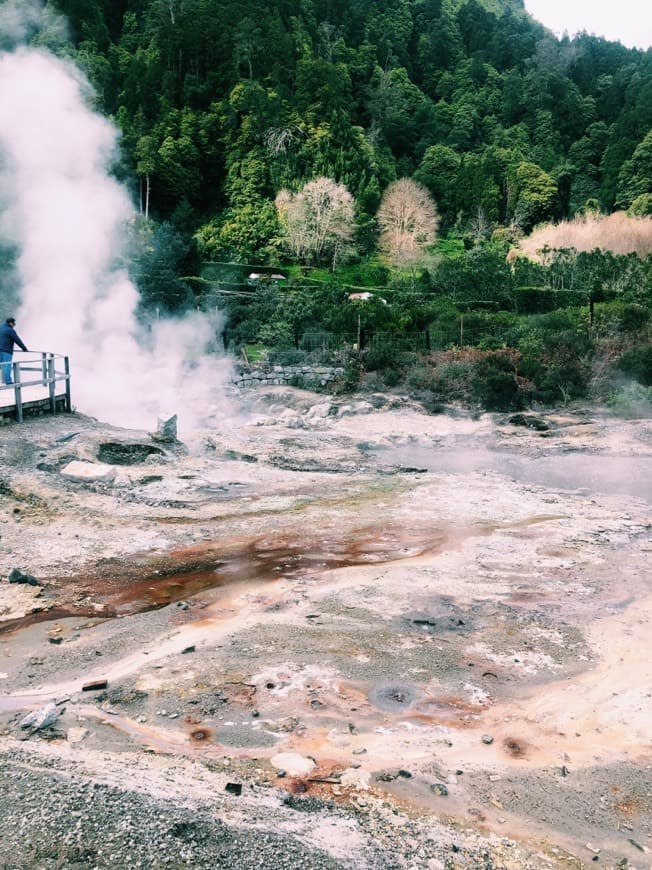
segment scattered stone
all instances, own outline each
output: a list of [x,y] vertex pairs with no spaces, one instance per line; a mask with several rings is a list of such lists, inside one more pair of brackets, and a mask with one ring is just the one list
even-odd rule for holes
[[45,729],[55,723],[59,715],[56,705],[52,701],[38,710],[26,715],[19,723],[21,729],[31,729],[34,731]]
[[487,745],[491,745],[494,741],[494,739],[491,735],[485,734],[481,737],[482,744],[483,743]]
[[83,684],[81,689],[83,692],[88,691],[95,691],[99,690],[106,689],[108,685],[108,679],[100,679]]
[[380,782],[392,782],[398,778],[398,773],[386,772],[379,774],[375,779]]
[[196,646],[193,644],[181,650],[181,653],[184,654],[192,653],[196,651]]
[[8,576],[8,582],[11,583],[35,586],[39,585],[38,580],[33,576],[25,573],[17,568],[13,568]]
[[282,770],[287,774],[291,776],[302,776],[310,773],[316,766],[314,761],[297,753],[286,752],[288,753],[280,753],[274,756],[270,760],[271,764],[278,770]]
[[72,744],[77,744],[81,742],[88,734],[88,729],[80,727],[73,727],[68,730],[67,735],[67,741]]
[[48,638],[48,642],[55,645],[59,645],[63,642],[63,638],[60,636],[56,636],[54,637],[50,637]]
[[536,416],[519,413],[513,415],[509,418],[509,422],[513,425],[533,429],[537,431],[548,431],[550,428],[549,424],[541,418]]
[[430,786],[432,792],[441,796],[448,796],[449,792],[447,787],[442,783],[435,783]]
[[226,792],[235,796],[240,796],[242,792],[242,783],[237,783],[227,782],[225,788]]
[[353,766],[342,772],[341,781],[342,786],[361,790],[365,790],[369,789],[371,776],[370,772],[362,770]]
[[160,442],[171,443],[178,441],[177,434],[178,419],[176,414],[166,418],[158,418],[157,423],[157,431],[151,435],[152,439]]
[[97,463],[85,461],[74,460],[61,469],[61,475],[66,478],[73,481],[85,483],[97,482],[98,483],[110,483],[115,479],[116,471],[115,467],[101,463]]

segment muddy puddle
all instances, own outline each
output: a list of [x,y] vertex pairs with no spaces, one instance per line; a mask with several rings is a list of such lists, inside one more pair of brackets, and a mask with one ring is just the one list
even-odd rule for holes
[[494,472],[521,483],[537,485],[568,491],[583,491],[587,493],[632,496],[652,502],[652,458],[632,456],[618,457],[581,452],[559,453],[538,457],[527,457],[489,449],[471,449],[445,450],[416,446],[378,450],[377,455],[386,461],[400,465],[415,465],[434,473],[447,473]]

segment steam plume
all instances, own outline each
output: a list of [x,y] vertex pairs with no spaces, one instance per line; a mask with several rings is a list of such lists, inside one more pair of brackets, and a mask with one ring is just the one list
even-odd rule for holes
[[[125,227],[135,215],[128,194],[108,173],[118,145],[114,126],[89,108],[90,85],[74,65],[43,49],[20,46],[7,50],[10,43],[23,39],[45,22],[39,4],[12,1],[0,10],[0,68],[0,189],[4,189],[0,235],[17,246],[21,306],[18,313],[20,334],[31,349],[52,351],[71,356],[73,401],[80,411],[126,426],[152,427],[157,415],[178,411],[183,429],[194,425],[218,401],[224,414],[224,389],[231,373],[227,360],[206,356],[204,351],[214,340],[219,323],[196,311],[181,320],[159,322],[148,334],[137,323],[138,292],[118,258],[125,245]],[[51,16],[45,23],[56,31]]]

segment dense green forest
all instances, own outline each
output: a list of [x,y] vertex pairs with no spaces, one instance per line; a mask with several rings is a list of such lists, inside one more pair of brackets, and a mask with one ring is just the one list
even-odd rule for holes
[[[348,340],[358,348],[350,382],[366,370],[387,385],[408,381],[437,405],[437,397],[471,399],[499,407],[584,396],[599,383],[613,385],[613,372],[637,379],[644,394],[652,383],[649,316],[652,300],[652,243],[633,254],[565,248],[538,259],[505,259],[510,247],[540,223],[623,210],[642,219],[652,214],[652,55],[585,34],[559,40],[525,12],[522,0],[255,0],[245,4],[224,0],[57,0],[52,4],[70,20],[74,58],[94,84],[98,109],[112,118],[122,132],[122,157],[116,171],[141,207],[143,246],[136,268],[146,306],[175,311],[190,305],[221,305],[230,314],[224,340],[235,351],[248,344],[287,354],[341,346]],[[393,221],[422,194],[427,200],[422,223],[399,234]],[[331,221],[310,234],[325,206]],[[367,288],[372,297],[350,299],[353,291]],[[388,189],[399,180],[410,180],[410,188]],[[253,287],[246,277],[253,269],[261,276]]]
[[212,220],[230,227],[219,240],[224,247],[257,253],[273,233],[260,214],[280,190],[323,175],[345,184],[354,196],[360,221],[375,214],[382,189],[393,179],[413,176],[427,186],[436,200],[444,228],[471,222],[481,207],[490,222],[518,222],[524,229],[543,219],[565,217],[595,201],[605,210],[629,206],[639,194],[649,194],[652,115],[652,55],[586,35],[559,41],[526,14],[520,0],[287,0],[241,4],[222,0],[56,0],[72,24],[79,61],[94,81],[102,110],[112,116],[123,131],[125,177],[150,183],[152,213],[189,226]]

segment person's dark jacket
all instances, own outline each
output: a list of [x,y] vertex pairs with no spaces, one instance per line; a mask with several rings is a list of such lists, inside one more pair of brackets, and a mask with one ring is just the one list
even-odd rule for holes
[[28,350],[12,326],[5,322],[0,325],[0,352],[13,353],[13,347],[15,343],[24,351]]

